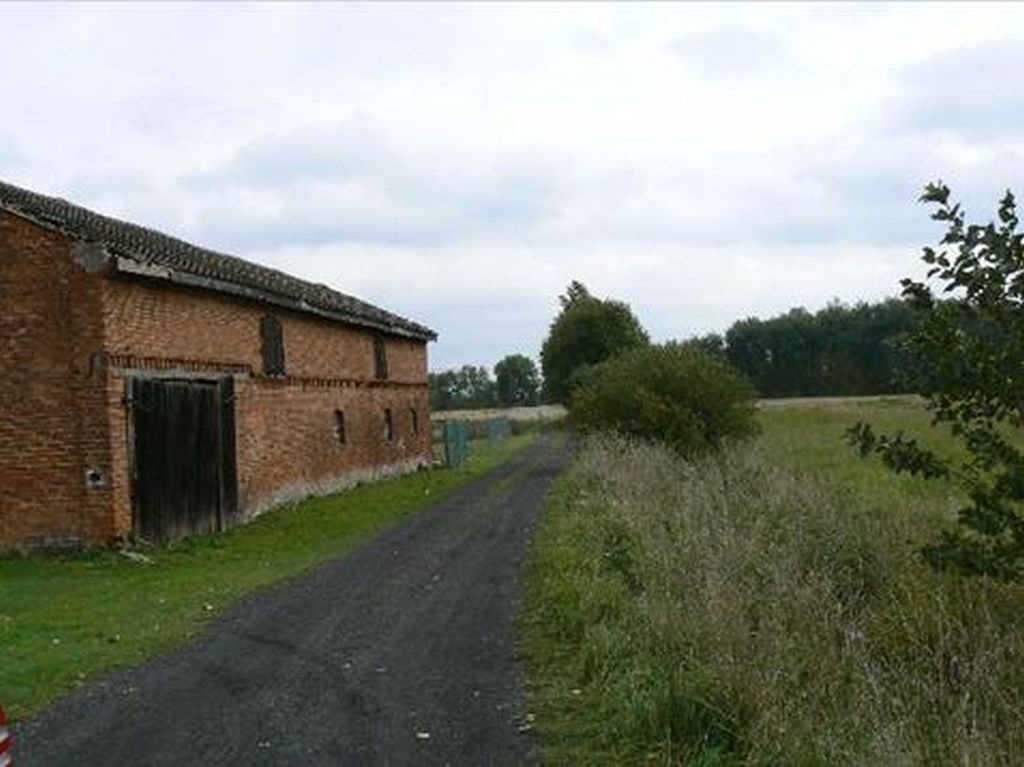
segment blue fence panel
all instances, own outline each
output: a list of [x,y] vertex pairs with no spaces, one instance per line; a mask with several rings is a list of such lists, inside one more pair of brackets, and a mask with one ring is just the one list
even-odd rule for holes
[[444,422],[444,437],[446,465],[450,467],[460,467],[464,465],[468,456],[468,422],[464,420],[451,420]]
[[497,417],[487,420],[487,439],[492,442],[503,440],[509,436],[511,429],[509,419],[505,417]]

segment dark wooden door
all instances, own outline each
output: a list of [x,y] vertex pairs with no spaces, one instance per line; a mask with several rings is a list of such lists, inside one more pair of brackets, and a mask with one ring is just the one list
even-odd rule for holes
[[137,378],[130,381],[134,450],[133,470],[134,480],[133,493],[136,533],[147,540],[161,541],[224,529],[235,512],[237,480],[236,475],[233,379],[225,378],[218,382]]

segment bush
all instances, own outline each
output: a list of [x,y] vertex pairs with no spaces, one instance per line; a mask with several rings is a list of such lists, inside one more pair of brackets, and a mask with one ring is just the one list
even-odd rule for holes
[[661,441],[688,458],[719,449],[724,439],[749,437],[756,432],[753,388],[740,374],[723,362],[709,356],[691,345],[670,343],[630,351],[606,363],[594,379],[576,391],[570,403],[570,414],[576,427],[582,431],[611,431],[644,439]]

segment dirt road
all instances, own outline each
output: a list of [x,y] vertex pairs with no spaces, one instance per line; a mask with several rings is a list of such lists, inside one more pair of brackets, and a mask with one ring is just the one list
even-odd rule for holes
[[514,620],[528,540],[549,485],[565,462],[565,450],[555,439],[545,438],[503,467],[465,487],[437,505],[308,574],[252,596],[216,620],[201,637],[180,650],[90,684],[18,728],[16,758],[19,767],[70,765],[352,765],[518,765],[530,762],[531,738],[523,731],[522,672],[515,658]]

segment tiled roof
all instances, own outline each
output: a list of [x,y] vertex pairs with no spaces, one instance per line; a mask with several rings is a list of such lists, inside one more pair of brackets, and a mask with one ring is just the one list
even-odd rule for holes
[[436,339],[436,333],[426,327],[320,284],[311,283],[280,271],[252,263],[237,257],[205,249],[150,229],[99,214],[61,199],[42,195],[0,181],[0,208],[66,234],[77,240],[101,245],[113,256],[133,262],[141,273],[159,274],[172,280],[255,299],[353,324],[375,328],[387,332],[428,340]]

